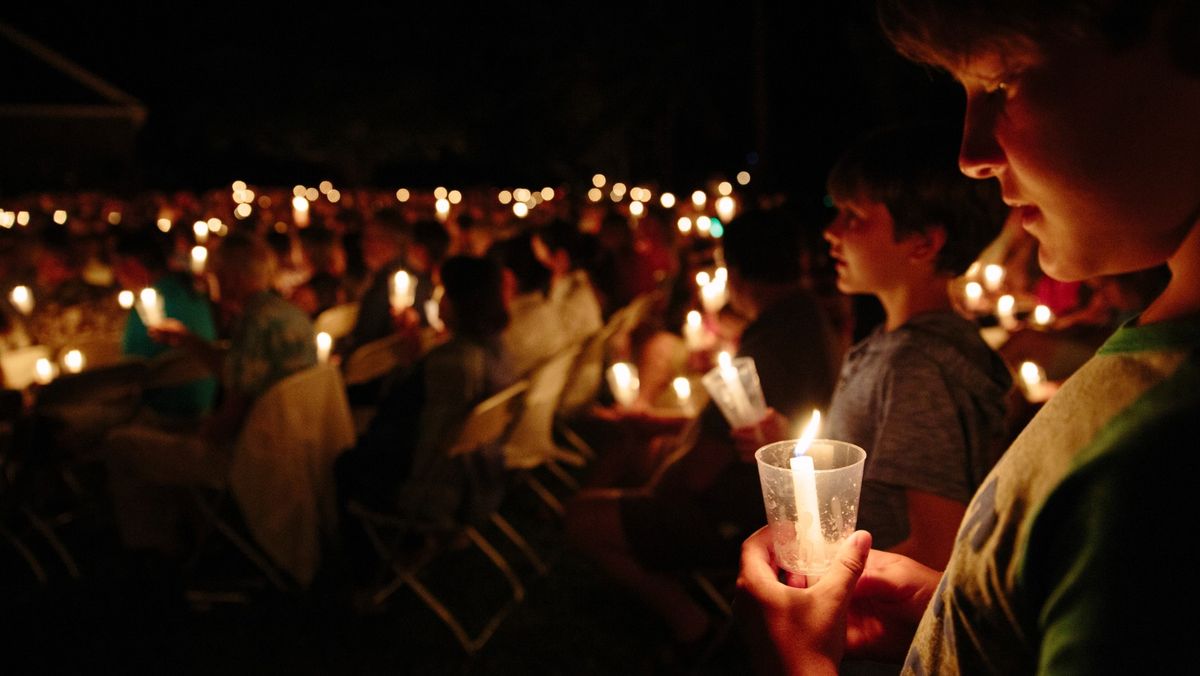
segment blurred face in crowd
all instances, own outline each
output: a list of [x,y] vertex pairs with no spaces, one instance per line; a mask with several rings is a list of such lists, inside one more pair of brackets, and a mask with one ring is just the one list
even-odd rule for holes
[[386,230],[382,225],[368,224],[364,227],[362,239],[362,249],[363,259],[368,269],[374,272],[380,270],[400,256],[400,247],[394,235]]
[[830,245],[830,255],[836,261],[837,285],[841,292],[849,294],[875,294],[899,287],[913,271],[909,260],[917,235],[909,235],[896,242],[893,218],[885,204],[865,199],[838,200],[837,206],[838,214],[823,234]]
[[969,177],[998,179],[1005,202],[1016,210],[1024,228],[1038,239],[1040,266],[1053,277],[1065,281],[1126,272],[1157,265],[1172,255],[1194,222],[1200,205],[1200,123],[1179,111],[1200,109],[1200,86],[1171,63],[1163,40],[1157,32],[1143,43],[1116,52],[1096,39],[1044,47],[1021,43],[970,59],[953,73],[965,88],[967,103],[964,134],[960,151],[960,167]]

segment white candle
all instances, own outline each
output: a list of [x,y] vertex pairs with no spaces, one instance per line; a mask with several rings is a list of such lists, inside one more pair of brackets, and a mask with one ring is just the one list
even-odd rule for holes
[[153,288],[147,287],[140,290],[139,297],[138,310],[144,324],[148,327],[155,327],[162,323],[164,316],[164,309],[156,291]]
[[697,208],[703,207],[707,201],[707,197],[705,192],[701,190],[695,190],[691,197],[693,205]]
[[32,313],[34,306],[34,299],[31,291],[27,286],[19,285],[12,289],[10,295],[10,299],[14,307],[22,314],[27,316]]
[[1035,403],[1044,402],[1050,398],[1054,389],[1047,381],[1046,374],[1043,368],[1034,362],[1030,361],[1023,361],[1019,368],[1019,373],[1028,400]]
[[450,211],[451,204],[449,200],[443,197],[436,200],[435,205],[435,213],[438,221],[444,223],[447,221]]
[[37,359],[35,363],[35,381],[39,384],[45,385],[50,383],[54,379],[55,373],[54,365],[45,357]]
[[296,195],[292,200],[293,212],[293,221],[297,227],[306,227],[309,223],[309,202],[305,196]]
[[133,306],[135,301],[135,297],[133,292],[129,290],[121,290],[118,295],[118,302],[121,308],[127,310],[131,309]]
[[693,227],[692,218],[686,217],[680,217],[677,222],[677,226],[681,234],[686,235],[690,233]]
[[984,267],[984,284],[988,291],[993,292],[999,290],[1005,277],[1005,271],[1002,266],[995,264],[990,264]]
[[1015,316],[1015,299],[1012,295],[1006,294],[998,298],[996,308],[999,321],[1002,327],[1009,329],[1014,329],[1018,325]]
[[730,407],[737,421],[737,426],[742,426],[755,422],[749,420],[752,409],[737,368],[732,364],[732,358],[728,352],[722,351],[718,356],[719,373],[730,395]]
[[725,268],[717,268],[715,278],[701,286],[701,303],[705,311],[710,314],[718,312],[725,304],[727,300],[726,287],[727,276]]
[[196,275],[201,275],[204,271],[208,251],[206,247],[200,245],[196,245],[191,250],[191,271]]
[[686,346],[689,351],[697,351],[703,348],[704,338],[703,320],[700,312],[693,310],[688,312],[683,331]]
[[1033,315],[1035,323],[1040,327],[1044,327],[1050,324],[1054,319],[1053,314],[1049,307],[1044,305],[1039,304],[1035,308]]
[[611,366],[609,372],[609,380],[614,397],[621,406],[629,407],[636,401],[640,384],[636,368],[625,362],[618,362]]
[[718,217],[723,222],[727,223],[732,220],[735,214],[736,206],[733,198],[727,195],[717,199],[715,206]]
[[86,363],[84,356],[80,350],[76,349],[71,349],[63,356],[63,366],[66,371],[73,374],[80,373],[83,369]]
[[977,282],[972,281],[965,285],[964,290],[966,308],[970,311],[977,311],[981,309],[982,305],[983,289],[982,285]]
[[332,347],[332,339],[331,335],[325,332],[318,332],[315,338],[317,354],[317,358],[320,363],[324,363],[328,362]]
[[690,381],[686,378],[681,376],[675,378],[672,383],[677,398],[681,409],[690,416],[693,410],[691,402],[691,388]]
[[390,298],[392,307],[398,312],[412,306],[415,301],[415,281],[410,274],[403,270],[400,270],[393,275]]
[[815,481],[815,469],[812,457],[807,453],[817,433],[820,423],[819,411],[814,410],[811,419],[798,440],[790,460],[797,517],[796,526],[796,535],[801,561],[813,561],[824,556],[825,541],[821,527]]
[[203,244],[207,241],[209,230],[207,222],[203,221],[196,221],[193,225],[193,232],[195,237],[195,241],[199,244]]

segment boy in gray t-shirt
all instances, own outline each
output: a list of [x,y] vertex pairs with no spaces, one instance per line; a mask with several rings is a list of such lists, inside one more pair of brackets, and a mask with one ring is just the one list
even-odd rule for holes
[[[839,213],[824,233],[836,263],[838,289],[847,294],[871,294],[880,300],[887,316],[884,325],[851,349],[843,365],[822,436],[855,443],[867,451],[858,525],[872,533],[877,547],[902,553],[935,568],[945,565],[968,500],[1004,448],[1004,402],[1012,380],[1003,362],[981,339],[974,324],[953,312],[947,283],[962,272],[998,233],[1003,221],[1002,207],[994,186],[968,180],[955,166],[956,138],[951,131],[922,126],[878,130],[849,149],[833,169],[827,186]],[[788,424],[773,414],[760,431],[768,438],[785,438]],[[757,447],[750,429],[741,448]]]

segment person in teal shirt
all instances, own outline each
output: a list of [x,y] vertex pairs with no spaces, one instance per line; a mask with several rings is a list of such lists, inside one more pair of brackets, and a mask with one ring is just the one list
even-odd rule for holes
[[[165,244],[158,232],[125,232],[118,237],[113,251],[114,273],[121,287],[137,293],[144,287],[154,287],[163,303],[165,316],[179,321],[195,335],[209,341],[216,339],[216,329],[209,301],[194,291],[185,278],[168,270]],[[199,418],[212,410],[217,390],[216,376],[203,378],[182,385],[146,390],[143,399],[146,407],[154,413],[173,418]],[[122,354],[147,358],[153,358],[169,350],[168,345],[152,340],[138,312],[129,312],[121,344]]]

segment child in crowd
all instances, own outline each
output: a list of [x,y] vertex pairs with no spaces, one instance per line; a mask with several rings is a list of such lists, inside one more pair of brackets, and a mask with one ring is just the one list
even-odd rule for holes
[[807,590],[779,583],[765,529],[744,543],[740,583],[748,616],[761,622],[751,635],[768,639],[775,668],[797,673],[835,673],[843,655],[904,661],[905,673],[1175,673],[1193,663],[1198,596],[1190,583],[1195,563],[1183,548],[1200,538],[1194,507],[1197,425],[1200,415],[1200,130],[1200,16],[1194,3],[1085,0],[1073,3],[887,0],[880,4],[885,30],[903,54],[947,69],[966,89],[966,119],[958,164],[971,178],[993,179],[1039,245],[1039,262],[1049,276],[1068,281],[1141,270],[1167,262],[1172,280],[1141,314],[1118,330],[1042,409],[989,474],[971,502],[944,574],[892,553],[870,551],[871,536],[858,531],[843,545],[830,572]]
[[[971,496],[1004,449],[1005,398],[1012,381],[1004,362],[981,340],[977,326],[954,311],[947,291],[950,279],[961,274],[1002,227],[1003,207],[993,185],[974,182],[959,173],[955,161],[956,137],[932,126],[890,128],[873,133],[848,150],[832,170],[828,183],[838,214],[825,233],[836,265],[838,289],[844,293],[874,295],[886,312],[886,322],[848,352],[831,404],[823,436],[856,444],[867,450],[858,525],[872,533],[876,547],[902,553],[938,569],[948,560],[958,525]],[[750,456],[763,440],[786,439],[799,420],[785,421],[774,412],[765,425],[738,431],[739,447]]]

